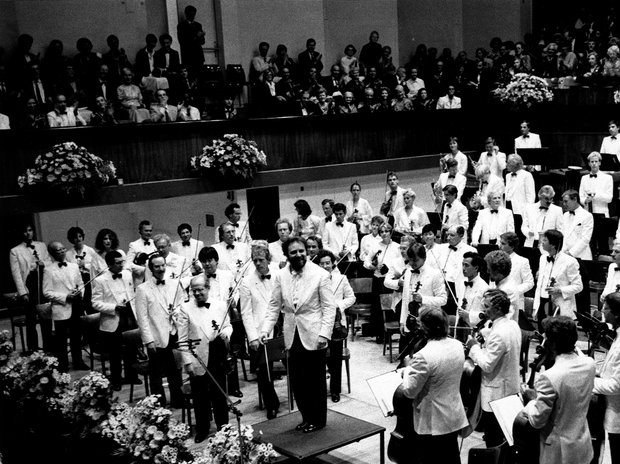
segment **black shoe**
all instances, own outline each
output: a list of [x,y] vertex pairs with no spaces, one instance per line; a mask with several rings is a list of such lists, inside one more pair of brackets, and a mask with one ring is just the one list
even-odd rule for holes
[[241,398],[243,397],[243,393],[239,390],[237,390],[231,393],[230,392],[230,396],[237,397],[237,398]]
[[319,426],[312,424],[308,424],[303,430],[304,433],[311,433],[319,430],[323,428],[325,426]]
[[295,430],[302,431],[309,425],[311,425],[308,422],[304,421],[302,423],[298,424],[295,428]]
[[137,377],[129,378],[125,378],[127,377],[123,378],[123,384],[127,384],[142,385],[143,383],[141,379]]
[[196,443],[200,443],[204,441],[208,436],[208,432],[202,432],[198,433],[198,431],[195,436],[194,441]]
[[332,402],[336,403],[340,401],[340,394],[338,393],[332,393],[331,396]]
[[72,363],[72,366],[74,370],[90,370],[90,368],[87,364],[82,361],[80,361],[76,363]]
[[277,416],[278,412],[279,412],[277,408],[275,409],[268,409],[267,412],[267,416],[268,420],[275,419]]
[[375,342],[378,344],[382,344],[383,342],[383,338],[382,336],[378,336],[375,338]]

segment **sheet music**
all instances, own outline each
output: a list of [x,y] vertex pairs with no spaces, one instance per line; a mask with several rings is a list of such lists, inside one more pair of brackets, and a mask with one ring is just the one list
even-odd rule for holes
[[366,380],[384,416],[387,417],[392,414],[394,410],[393,401],[393,396],[398,386],[402,384],[402,379],[400,373],[395,371],[392,371],[373,377]]
[[489,404],[502,430],[507,441],[510,446],[514,446],[513,429],[514,421],[517,415],[524,407],[522,400],[518,394],[514,394],[491,402]]

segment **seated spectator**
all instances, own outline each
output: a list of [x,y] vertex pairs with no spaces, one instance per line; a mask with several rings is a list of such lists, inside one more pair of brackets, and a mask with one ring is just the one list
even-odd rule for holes
[[404,88],[401,84],[395,87],[395,93],[396,97],[392,101],[392,107],[393,111],[397,112],[406,111],[413,111],[414,109],[412,101],[406,97]]
[[276,53],[271,59],[269,63],[274,71],[278,77],[283,78],[283,71],[286,67],[288,69],[292,77],[297,77],[297,65],[293,59],[288,56],[287,48],[284,44],[279,44],[276,49]]
[[168,90],[170,87],[169,82],[167,78],[162,76],[162,72],[159,68],[155,68],[151,75],[143,77],[140,82],[140,85],[142,88],[143,101],[147,104],[155,100],[155,94],[159,89]]
[[424,81],[418,77],[418,67],[412,67],[410,71],[410,76],[405,83],[406,88],[407,92],[407,97],[413,100],[413,99],[417,98],[418,91],[422,88],[426,88],[425,87]]
[[150,105],[150,118],[152,122],[172,122],[177,121],[178,111],[176,106],[168,104],[168,96],[166,90],[161,89],[156,92],[156,101]]
[[27,97],[23,106],[19,112],[19,118],[18,127],[25,129],[43,129],[48,127],[47,117],[45,113],[41,111],[34,98],[35,97]]
[[576,70],[578,61],[575,53],[570,50],[570,43],[564,40],[561,44],[560,51],[558,55],[558,68],[561,76],[565,76],[574,75],[574,71]]
[[434,96],[438,96],[444,94],[442,93],[446,91],[448,83],[452,80],[450,75],[444,68],[444,61],[438,60],[435,65],[435,69],[430,78],[426,80],[427,89],[430,89],[430,93]]
[[265,71],[270,70],[275,70],[275,67],[272,67],[268,56],[268,52],[270,47],[269,43],[265,42],[260,42],[258,49],[258,55],[252,58],[250,68],[249,75],[249,79],[250,83],[255,84],[263,80]]
[[253,94],[253,103],[256,105],[255,110],[257,115],[264,116],[272,116],[278,113],[280,108],[280,103],[286,102],[285,101],[284,97],[277,95],[273,72],[269,69],[264,72],[262,80],[256,83]]
[[517,42],[515,45],[515,59],[520,59],[520,69],[523,69],[516,72],[520,72],[531,73],[532,71],[532,61],[530,55],[527,53],[525,43],[523,42]]
[[318,80],[318,70],[314,67],[310,67],[302,78],[301,83],[301,90],[310,92],[311,95],[315,95],[320,87]]
[[109,48],[109,51],[103,54],[102,59],[103,63],[106,64],[109,70],[109,79],[113,85],[120,85],[122,68],[131,67],[131,64],[125,52],[124,48],[120,48],[120,43],[118,37],[112,34],[107,37],[106,41]]
[[197,121],[201,119],[201,115],[199,110],[196,107],[192,106],[192,98],[190,94],[186,93],[181,99],[178,104],[177,109],[177,120],[184,121]]
[[170,92],[172,101],[178,103],[187,95],[190,95],[194,99],[198,93],[198,82],[196,77],[190,77],[188,67],[184,65],[180,65],[178,78],[173,80],[170,84],[173,84]]
[[348,76],[343,77],[344,85],[344,90],[347,91],[352,92],[356,100],[357,101],[361,101],[364,97],[364,77],[360,75],[360,68],[353,67],[350,71]]
[[381,77],[385,76],[389,72],[395,71],[395,65],[394,67],[392,56],[391,57],[392,50],[390,46],[383,46],[382,53],[377,69],[378,72]]
[[368,70],[363,82],[365,89],[371,88],[373,90],[374,94],[378,94],[383,86],[383,82],[378,76],[377,68],[371,66]]
[[62,79],[66,64],[68,63],[68,58],[63,53],[64,45],[63,47],[63,42],[57,39],[53,39],[48,46],[44,57],[41,62],[41,73],[42,79],[53,84],[54,85]]
[[545,78],[554,78],[560,76],[559,61],[558,56],[558,47],[555,42],[551,42],[544,48],[543,52],[541,65],[540,72],[541,76]]
[[89,125],[94,126],[105,126],[118,124],[114,116],[114,111],[112,106],[108,102],[104,96],[100,95],[95,98],[94,103],[90,109],[92,113],[91,114]]
[[89,82],[95,79],[99,70],[99,67],[102,62],[101,55],[92,51],[93,47],[92,42],[87,38],[83,37],[77,40],[76,47],[79,53],[75,55],[72,60],[76,78],[78,82]]
[[27,68],[28,78],[20,83],[21,85],[21,89],[18,95],[18,98],[34,97],[37,103],[41,109],[49,108],[53,92],[47,82],[43,82],[41,78],[40,66],[37,62],[33,62]]
[[325,89],[321,88],[318,92],[317,97],[317,103],[319,114],[326,115],[334,114],[334,109],[335,105],[333,101],[329,101],[327,97],[327,93]]
[[352,92],[348,91],[344,93],[344,100],[341,104],[337,106],[336,111],[337,114],[348,114],[357,113],[357,107],[354,101],[354,96]]
[[142,100],[142,94],[139,88],[132,83],[134,75],[130,68],[125,68],[123,71],[123,83],[117,89],[117,100],[120,106],[120,109],[118,115],[120,119],[126,119],[135,122],[140,123],[144,121],[148,121],[150,117],[150,113],[145,107]]
[[375,112],[374,92],[372,88],[366,88],[364,92],[364,100],[358,104],[358,112],[367,114]]
[[69,127],[87,125],[78,112],[77,106],[67,107],[66,97],[61,94],[56,94],[53,101],[54,105],[54,109],[47,114],[48,124],[50,128],[61,127]]
[[311,100],[310,91],[303,91],[300,100],[297,104],[297,107],[295,113],[296,115],[307,116],[319,115],[321,112],[318,107],[316,103]]
[[437,102],[436,109],[440,110],[441,109],[461,109],[461,99],[455,95],[456,89],[454,85],[450,84],[448,87],[447,95],[440,97]]
[[172,38],[169,34],[165,33],[159,36],[160,49],[154,53],[154,67],[160,69],[162,76],[169,78],[174,77],[178,74],[180,67],[180,60],[178,51],[172,49]]
[[217,112],[216,118],[219,119],[231,120],[239,118],[239,113],[234,104],[234,98],[228,94],[223,100],[221,108],[219,112]]
[[277,82],[275,87],[276,91],[276,95],[283,97],[286,102],[290,103],[294,102],[297,98],[299,90],[299,86],[293,79],[291,71],[288,67],[284,67],[281,71],[281,79]]
[[359,61],[355,55],[357,51],[355,47],[351,43],[345,47],[344,52],[345,55],[340,59],[340,65],[344,75],[348,75],[350,71],[353,67],[359,68]]
[[321,78],[321,82],[324,89],[326,90],[328,97],[337,98],[342,98],[342,71],[340,65],[333,65],[330,71],[330,75],[325,77]]
[[620,50],[617,45],[613,45],[608,48],[607,53],[607,57],[603,61],[603,75],[607,77],[615,77],[620,76],[620,56],[619,58]]
[[587,60],[581,68],[581,72],[579,81],[584,85],[597,85],[600,81],[602,74],[602,68],[599,62],[597,52],[592,52],[587,56]]
[[114,94],[118,83],[112,85],[109,79],[109,70],[108,65],[102,64],[99,68],[99,72],[97,78],[91,82],[87,83],[86,90],[86,96],[88,101],[94,101],[96,97],[103,96],[106,101],[110,100]]
[[485,69],[492,69],[492,68],[494,64],[493,59],[489,58],[487,50],[481,47],[476,49],[475,57],[477,62],[482,62]]
[[502,85],[506,85],[512,80],[512,76],[514,72],[510,73],[514,62],[514,58],[510,56],[501,56],[496,62],[495,69],[494,84],[497,86]]
[[466,51],[462,50],[457,55],[454,62],[455,68],[456,69],[457,69],[461,66],[465,67],[465,71],[469,73],[471,68],[473,64],[472,60],[469,59]]
[[313,38],[309,38],[306,42],[306,50],[298,55],[298,65],[300,69],[300,75],[306,75],[311,67],[315,68],[316,75],[320,76],[324,66],[322,62],[322,55],[316,51],[316,42]]
[[512,71],[513,69],[513,74],[522,73],[529,74],[530,70],[526,68],[521,58],[515,57],[513,62]]
[[422,110],[427,111],[435,109],[435,101],[429,96],[428,92],[424,87],[418,91],[418,95],[415,101],[415,110]]
[[86,99],[85,90],[76,78],[73,64],[69,61],[65,66],[61,80],[54,85],[54,93],[61,93],[67,97],[69,103],[72,104],[76,102],[84,101]]
[[384,113],[392,111],[392,106],[390,96],[390,90],[386,87],[382,87],[379,93],[379,100],[375,105],[374,112]]

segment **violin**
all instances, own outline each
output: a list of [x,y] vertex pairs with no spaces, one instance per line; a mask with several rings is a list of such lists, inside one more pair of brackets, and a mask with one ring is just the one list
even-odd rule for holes
[[488,319],[488,316],[484,313],[481,312],[479,315],[480,320],[472,330],[472,335],[481,345],[484,344],[485,340],[481,333],[480,334],[481,331],[484,327]]

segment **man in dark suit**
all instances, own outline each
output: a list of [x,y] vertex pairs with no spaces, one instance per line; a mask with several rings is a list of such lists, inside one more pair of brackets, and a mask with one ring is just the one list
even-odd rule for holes
[[154,70],[155,62],[154,60],[155,48],[157,44],[157,37],[153,34],[148,34],[145,39],[146,43],[145,47],[139,50],[136,55],[135,64],[135,68],[136,76],[138,80],[145,76],[150,76]]
[[190,77],[196,77],[201,67],[205,60],[202,47],[205,43],[205,33],[202,28],[202,25],[195,20],[197,9],[191,5],[187,5],[184,11],[185,20],[179,23],[177,27],[177,31],[183,64],[187,67]]
[[102,64],[99,69],[99,75],[95,80],[89,83],[86,90],[89,103],[94,101],[98,96],[103,96],[108,101],[113,100],[116,96],[116,86],[109,81],[109,69],[106,64]]
[[172,42],[172,37],[168,34],[164,33],[159,38],[161,48],[154,53],[154,67],[160,69],[164,77],[174,76],[178,72],[180,65],[179,53],[171,48]]
[[317,77],[320,76],[324,66],[322,62],[322,54],[315,51],[316,43],[315,39],[311,38],[306,41],[306,50],[298,55],[298,63],[300,70],[300,75],[306,75],[311,67],[316,68]]

